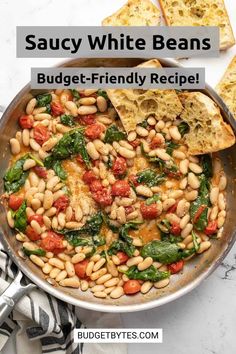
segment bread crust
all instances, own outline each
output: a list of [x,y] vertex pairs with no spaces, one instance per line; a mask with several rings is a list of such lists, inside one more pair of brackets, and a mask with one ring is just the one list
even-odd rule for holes
[[185,141],[189,148],[189,153],[193,155],[198,155],[216,152],[227,148],[235,144],[235,137],[231,126],[224,121],[219,108],[212,99],[200,92],[183,92],[178,95],[183,106],[183,110],[180,116],[190,127],[190,131],[185,136]]
[[[196,2],[192,2],[192,0],[159,0],[160,5],[164,16],[165,21],[168,26],[194,26],[198,25],[203,26],[220,26],[220,50],[225,50],[231,47],[235,44],[235,40],[232,28],[228,14],[225,5],[224,0],[196,0]],[[181,11],[182,16],[178,16],[174,11],[178,9],[179,13]],[[222,27],[223,23],[226,28],[227,34],[224,33],[224,28]],[[177,3],[173,11],[173,2]],[[220,14],[216,15],[216,11],[220,11]],[[178,19],[181,17],[181,20]],[[227,37],[227,40],[224,38]]]
[[[160,90],[156,89],[148,90],[116,89],[109,89],[107,92],[108,96],[116,110],[121,120],[126,131],[128,132],[136,129],[136,125],[142,122],[142,121],[150,116],[154,116],[158,119],[169,120],[175,120],[182,110],[182,106],[175,90]],[[162,66],[157,59],[152,59],[141,64],[137,67],[143,67],[158,68]]]
[[113,14],[109,16],[102,21],[102,26],[151,26],[160,25],[160,12],[158,8],[149,0],[129,0],[128,2]]
[[230,110],[236,120],[236,56],[234,56],[227,68],[223,76],[220,81],[216,87],[216,90]]

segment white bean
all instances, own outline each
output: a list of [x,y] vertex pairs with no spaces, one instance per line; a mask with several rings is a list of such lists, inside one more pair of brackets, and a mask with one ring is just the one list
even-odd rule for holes
[[184,229],[190,220],[190,216],[191,215],[187,214],[181,219],[180,224],[180,228],[183,229]]
[[179,131],[177,126],[171,126],[169,129],[170,136],[175,140],[177,141],[181,140],[181,135]]
[[88,142],[86,146],[87,151],[90,157],[94,160],[95,160],[99,159],[99,155],[100,156],[93,143],[92,142]]
[[78,114],[80,115],[84,115],[95,114],[97,111],[97,107],[93,105],[87,106],[83,105],[79,107],[78,110]]
[[114,290],[111,291],[110,296],[111,298],[116,299],[121,297],[124,293],[123,287],[121,286],[116,287]]
[[216,204],[217,204],[218,200],[219,192],[219,187],[213,187],[210,192],[210,200],[213,205]]
[[152,191],[149,187],[142,185],[138,185],[136,188],[136,193],[143,196],[147,197],[151,197],[153,196],[153,192]]
[[193,228],[193,225],[189,223],[188,223],[183,230],[182,229],[181,235],[183,238],[187,237],[191,232]]
[[148,132],[149,134],[148,130],[143,127],[142,127],[138,125],[137,124],[136,130],[137,134],[142,137],[144,137],[148,136]]
[[189,160],[187,159],[183,159],[185,160],[181,160],[179,166],[180,172],[184,175],[186,175],[188,172],[189,164]]
[[154,283],[154,287],[158,289],[163,288],[167,286],[169,284],[170,280],[171,279],[168,278],[164,279]]
[[65,104],[65,106],[70,112],[73,117],[76,117],[78,114],[78,109],[75,103],[76,102],[71,101],[67,101]]
[[30,136],[29,129],[24,129],[22,132],[22,141],[24,146],[29,146],[30,140]]
[[14,156],[15,155],[19,154],[21,149],[20,146],[20,144],[18,140],[14,138],[13,138],[11,139],[10,140],[11,151]]
[[188,175],[188,182],[189,186],[193,189],[198,189],[200,185],[200,182],[198,178],[194,173],[190,172]]
[[32,114],[37,102],[36,98],[32,98],[28,103],[26,107],[26,113],[27,115],[31,115]]
[[107,109],[107,103],[106,99],[102,96],[98,96],[97,99],[97,106],[100,112],[102,112],[102,113],[106,111]]
[[202,173],[203,169],[202,171],[202,167],[195,163],[191,162],[189,164],[189,169],[196,174],[198,174]]
[[220,191],[224,191],[227,185],[227,179],[225,175],[222,175],[220,178],[219,185],[219,189]]

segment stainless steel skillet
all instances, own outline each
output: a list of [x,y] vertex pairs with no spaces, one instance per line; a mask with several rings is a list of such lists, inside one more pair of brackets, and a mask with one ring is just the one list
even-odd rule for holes
[[[92,310],[110,312],[131,312],[149,309],[153,307],[160,306],[176,299],[192,290],[204,280],[222,261],[231,248],[236,238],[236,223],[234,210],[236,205],[236,144],[235,146],[218,154],[222,161],[228,178],[227,195],[227,217],[224,229],[223,237],[219,240],[213,242],[213,245],[209,251],[187,263],[183,275],[173,277],[169,286],[161,290],[154,289],[147,295],[143,295],[139,294],[131,297],[123,297],[118,300],[106,299],[97,299],[87,292],[82,292],[79,290],[65,288],[58,286],[54,287],[46,281],[38,268],[28,260],[24,260],[19,257],[18,252],[20,245],[16,240],[13,232],[8,226],[5,213],[3,206],[1,206],[0,221],[1,240],[6,250],[12,259],[26,276],[40,288],[60,299],[66,302]],[[24,109],[26,104],[31,97],[40,92],[35,90],[30,90],[30,85],[27,85],[21,90],[8,107],[3,116],[0,122],[0,194],[3,190],[2,177],[8,165],[10,155],[9,148],[9,138],[13,136],[17,129],[17,119]],[[143,61],[142,59],[76,59],[65,62],[62,67],[117,67],[134,66]],[[223,102],[211,87],[207,85],[203,92],[212,97],[221,109],[224,119],[230,123],[236,132],[236,123],[234,119]],[[161,59],[162,66],[176,67],[181,65],[172,60]],[[21,288],[20,283],[14,288],[17,293]]]

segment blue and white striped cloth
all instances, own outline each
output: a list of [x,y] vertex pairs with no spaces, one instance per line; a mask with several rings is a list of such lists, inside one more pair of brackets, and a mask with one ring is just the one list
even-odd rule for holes
[[[92,344],[74,343],[74,329],[84,327],[80,319],[85,323],[87,327],[95,328],[122,327],[119,315],[108,314],[104,314],[81,309],[63,302],[37,288],[31,291],[29,295],[25,295],[15,306],[13,311],[9,317],[0,328],[0,350],[2,349],[9,338],[14,333],[16,333],[16,348],[17,354],[44,354],[48,353],[53,354],[127,354],[127,346],[123,344],[116,345],[108,344],[98,345],[100,344]],[[15,276],[18,270],[0,244],[0,294],[4,291]]]

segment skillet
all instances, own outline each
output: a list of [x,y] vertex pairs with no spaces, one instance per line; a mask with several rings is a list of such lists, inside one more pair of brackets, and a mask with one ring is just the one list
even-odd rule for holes
[[[20,257],[18,253],[21,245],[14,237],[14,231],[10,229],[7,223],[4,207],[0,204],[0,235],[3,246],[11,258],[23,273],[34,283],[41,289],[58,298],[68,303],[88,309],[92,310],[108,312],[131,312],[144,310],[163,305],[178,298],[191,291],[212,273],[221,263],[233,245],[236,238],[236,227],[234,211],[234,207],[236,204],[236,145],[219,153],[220,158],[228,179],[228,183],[226,192],[227,206],[227,215],[223,234],[221,239],[214,241],[210,250],[186,263],[184,274],[176,275],[171,282],[169,286],[163,289],[154,289],[145,295],[139,294],[131,297],[125,296],[119,299],[98,299],[88,292],[83,292],[77,289],[64,288],[59,286],[53,286],[44,279],[40,269],[29,260],[25,260]],[[2,178],[8,166],[8,162],[10,157],[9,144],[9,138],[13,136],[17,129],[17,123],[18,117],[22,114],[27,102],[34,96],[44,91],[42,90],[31,90],[29,83],[20,91],[12,101],[4,113],[0,122],[0,193],[3,194],[3,183]],[[144,60],[140,59],[75,59],[64,62],[60,67],[131,67],[139,64]],[[25,288],[20,284],[20,276],[9,287],[5,296],[1,296],[0,301],[0,318],[3,317],[4,311],[9,311],[17,300],[25,293],[30,290],[32,286]],[[230,124],[236,133],[236,123],[233,117],[222,100],[210,86],[207,84],[205,89],[201,91],[213,99],[218,105],[225,120]],[[165,67],[180,67],[181,65],[174,60],[160,59],[161,64]],[[9,298],[9,293],[11,299],[16,300],[10,303]]]

